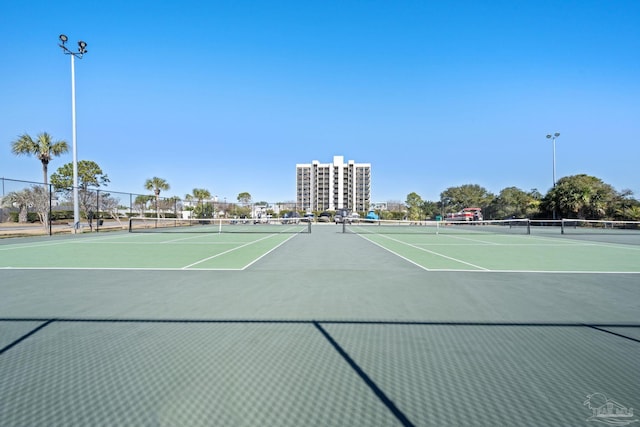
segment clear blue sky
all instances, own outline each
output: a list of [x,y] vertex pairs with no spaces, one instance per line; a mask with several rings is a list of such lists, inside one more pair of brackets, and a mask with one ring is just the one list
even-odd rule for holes
[[[57,45],[59,33],[67,34],[72,48],[79,39],[88,42],[88,53],[76,66],[78,157],[97,162],[112,181],[107,189],[144,193],[144,181],[156,175],[167,180],[172,189],[162,195],[183,197],[194,188],[206,188],[221,199],[235,200],[239,192],[249,191],[255,200],[275,202],[295,199],[295,164],[313,161],[331,162],[334,155],[372,164],[372,201],[403,200],[412,191],[429,200],[438,200],[440,192],[451,186],[476,183],[495,193],[509,186],[546,193],[552,185],[552,145],[544,136],[557,130],[557,177],[584,173],[596,176],[620,190],[629,188],[640,197],[640,0],[433,1],[191,1],[171,2],[120,0],[104,2],[2,1],[0,8],[0,177],[41,181],[38,159],[12,155],[9,144],[20,134],[47,131],[57,139],[72,140],[70,60]],[[71,160],[71,153],[51,162],[50,173]]]

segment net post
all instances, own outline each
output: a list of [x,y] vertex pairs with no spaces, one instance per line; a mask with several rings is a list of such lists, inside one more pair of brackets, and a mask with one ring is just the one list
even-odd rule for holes
[[222,232],[222,220],[223,219],[219,218],[218,227],[218,234],[221,234]]
[[132,232],[132,228],[133,226],[132,221],[133,217],[130,217],[129,220],[129,230],[127,230],[131,233]]
[[563,217],[560,221],[561,223],[561,234],[565,234],[565,221]]
[[346,232],[346,219],[343,218],[342,225],[342,233],[345,234]]
[[531,233],[531,220],[527,218],[526,220],[527,222],[527,233],[525,234],[530,235]]
[[311,231],[311,220],[308,221],[307,229],[308,233],[311,233],[312,229]]

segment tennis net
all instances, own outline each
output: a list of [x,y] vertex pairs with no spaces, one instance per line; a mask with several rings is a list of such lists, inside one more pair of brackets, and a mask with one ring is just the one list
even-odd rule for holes
[[205,233],[263,233],[267,234],[284,233],[311,233],[311,222],[305,222],[285,218],[251,219],[208,218],[202,219],[152,218],[132,217],[129,221],[129,232],[136,233]]
[[510,219],[508,220],[466,221],[455,222],[445,221],[419,221],[397,220],[365,220],[354,223],[343,223],[343,233],[370,234],[464,234],[483,233],[506,234],[523,234],[525,235],[530,234],[530,219]]
[[640,235],[640,221],[626,221],[604,220],[593,220],[571,219],[562,219],[561,226],[562,234],[635,234]]

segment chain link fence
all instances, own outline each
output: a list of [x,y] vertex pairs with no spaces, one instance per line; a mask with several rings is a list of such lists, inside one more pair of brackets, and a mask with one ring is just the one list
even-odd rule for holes
[[0,177],[0,237],[34,235],[51,235],[61,233],[95,232],[127,229],[128,219],[132,217],[165,218],[278,218],[297,209],[295,202],[285,202],[273,203],[261,202],[235,203],[215,198],[211,200],[200,200],[188,197],[184,200],[177,197],[157,197],[153,194],[144,194],[114,191],[103,188],[78,187],[78,201],[80,216],[78,224],[74,224],[74,208],[72,188],[56,189],[52,184],[4,178]]
[[78,224],[74,224],[73,188],[57,189],[50,184],[4,178],[0,178],[0,234],[13,236],[46,234],[51,235],[55,233],[97,231],[111,229],[123,229],[127,227],[129,216],[140,216],[172,218],[177,217],[183,208],[182,203],[178,198],[155,197],[155,195],[113,191],[99,188],[82,187],[78,188],[78,201],[80,216]]

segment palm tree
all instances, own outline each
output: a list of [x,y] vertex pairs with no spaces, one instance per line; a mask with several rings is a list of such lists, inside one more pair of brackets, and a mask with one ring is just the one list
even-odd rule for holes
[[198,204],[194,210],[194,213],[197,218],[201,218],[205,216],[205,211],[204,200],[207,200],[211,198],[211,194],[209,190],[200,188],[194,188],[192,192],[193,196],[198,202]]
[[46,187],[48,183],[48,165],[52,158],[68,152],[68,145],[66,141],[52,141],[52,136],[45,132],[38,135],[36,140],[33,140],[32,137],[25,133],[12,142],[12,152],[16,155],[35,155],[42,163],[44,183]]
[[145,188],[148,190],[153,190],[155,195],[156,203],[156,209],[157,217],[159,217],[158,205],[159,197],[161,191],[165,191],[171,188],[170,187],[166,180],[158,177],[154,177],[149,179],[145,182]]
[[193,191],[193,196],[198,200],[198,204],[202,204],[204,200],[209,199],[211,198],[211,194],[209,190],[205,189],[194,188]]

